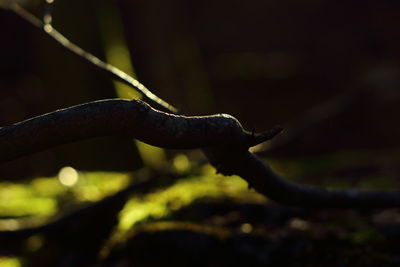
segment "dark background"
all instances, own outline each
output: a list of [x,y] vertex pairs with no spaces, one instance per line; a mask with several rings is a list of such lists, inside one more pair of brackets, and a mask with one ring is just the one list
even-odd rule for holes
[[[122,33],[138,78],[155,93],[189,115],[227,113],[236,116],[248,130],[263,131],[277,124],[285,126],[285,132],[257,152],[281,177],[302,184],[312,184],[324,187],[388,190],[399,187],[400,126],[398,117],[400,113],[400,4],[398,0],[369,1],[297,0],[268,1],[154,0],[56,0],[54,7],[54,27],[83,48],[105,60],[109,45]],[[147,169],[134,172],[126,180],[116,179],[121,173],[94,173],[90,171],[130,171],[145,167],[132,139],[115,137],[91,140],[65,145],[9,162],[0,164],[0,180],[32,178],[18,184],[0,183],[0,255],[17,255],[25,266],[84,266],[97,261],[104,249],[110,252],[98,266],[159,266],[168,262],[176,266],[399,266],[400,209],[368,210],[315,210],[282,206],[252,191],[238,178],[216,176],[211,168],[188,153],[191,160],[183,170],[177,172],[175,151],[167,151],[171,159],[165,169]],[[47,36],[11,12],[0,9],[0,126],[7,125],[60,108],[95,100],[116,97],[115,84],[107,77],[70,54]],[[73,187],[62,186],[57,179],[40,176],[53,176],[67,164],[79,171],[79,182]],[[124,190],[110,198],[104,197],[122,189],[124,181],[147,177],[148,184],[137,188],[128,203]],[[149,214],[135,222],[115,241],[111,234],[118,224],[136,212]],[[3,226],[35,227],[34,222],[24,224],[24,219],[40,219],[43,214],[56,222],[31,231],[11,231]],[[43,1],[35,0],[25,4],[30,11],[41,17]],[[151,215],[158,207],[167,210],[164,215]],[[54,204],[54,210],[44,209],[49,201]]]
[[[386,159],[399,154],[398,138],[400,131],[398,120],[400,97],[399,83],[400,61],[400,3],[394,0],[374,1],[287,0],[279,1],[252,0],[248,1],[164,0],[133,1],[59,0],[55,3],[54,26],[73,41],[103,59],[104,51],[99,24],[110,9],[119,13],[136,72],[141,82],[186,114],[199,115],[214,113],[228,113],[238,118],[248,130],[262,131],[278,124],[286,126],[285,135],[296,135],[265,154],[277,156],[320,154],[347,149],[367,149],[379,152]],[[113,85],[109,78],[97,72],[69,54],[49,38],[11,12],[0,9],[0,125],[6,125],[60,108],[93,100],[115,97]],[[71,165],[79,169],[129,170],[139,168],[142,164],[131,139],[105,138],[64,146],[0,165],[0,175],[5,178],[55,174],[61,166]],[[40,16],[41,4],[37,1],[27,7]],[[310,111],[317,105],[328,108]],[[313,120],[314,116],[327,118]]]

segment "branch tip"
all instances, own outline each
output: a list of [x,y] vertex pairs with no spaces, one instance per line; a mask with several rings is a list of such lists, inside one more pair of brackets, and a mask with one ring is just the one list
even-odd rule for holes
[[254,134],[254,132],[251,133],[251,137],[248,146],[251,147],[255,146],[272,139],[273,138],[284,131],[284,127],[278,125],[274,127],[273,128],[262,133]]

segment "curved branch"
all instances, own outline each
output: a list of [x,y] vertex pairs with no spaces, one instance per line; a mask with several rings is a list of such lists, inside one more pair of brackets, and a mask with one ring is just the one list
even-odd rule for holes
[[109,99],[82,104],[42,115],[7,127],[0,128],[0,162],[12,159],[62,144],[89,138],[114,135],[130,136],[149,144],[165,148],[182,149],[199,148],[226,143],[246,149],[254,142],[254,137],[243,129],[239,122],[232,116],[223,114],[208,116],[191,117],[168,114],[154,109],[144,102],[140,100]]
[[308,208],[342,208],[365,209],[383,208],[400,207],[400,191],[363,191],[352,189],[339,190],[300,185],[291,182],[284,179],[277,174],[265,163],[252,153],[245,151],[233,153],[230,151],[228,154],[219,148],[208,150],[207,153],[215,165],[219,167],[219,172],[228,175],[236,174],[246,180],[252,188],[271,199],[283,204]]

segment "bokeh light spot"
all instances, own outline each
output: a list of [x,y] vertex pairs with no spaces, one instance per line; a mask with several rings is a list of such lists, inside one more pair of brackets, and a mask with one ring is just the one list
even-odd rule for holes
[[244,233],[251,233],[253,229],[251,224],[247,223],[245,223],[241,225],[240,230]]
[[61,169],[58,174],[58,178],[61,184],[62,184],[69,187],[73,186],[77,183],[79,179],[79,175],[78,171],[73,168],[69,166],[66,166]]
[[178,154],[174,159],[173,161],[173,165],[175,169],[179,172],[183,172],[187,171],[190,167],[190,163],[186,155],[182,154]]

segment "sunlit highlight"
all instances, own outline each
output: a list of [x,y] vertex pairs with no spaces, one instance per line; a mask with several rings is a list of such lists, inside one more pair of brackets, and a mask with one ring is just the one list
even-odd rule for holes
[[292,229],[300,230],[303,231],[308,230],[310,226],[308,222],[303,220],[299,218],[292,218],[294,219],[290,220],[289,225]]
[[78,171],[71,167],[68,166],[61,169],[58,174],[58,178],[61,184],[62,184],[69,187],[73,186],[77,183],[79,179],[79,175]]
[[[0,183],[0,214],[3,216],[15,216],[38,215],[42,215],[51,214],[55,212],[57,208],[56,200],[50,197],[37,195],[38,194],[33,193],[30,187],[26,185],[11,184],[5,183]],[[7,228],[11,227],[15,223],[12,221],[6,221],[4,226]]]
[[0,229],[3,231],[12,231],[16,230],[20,228],[20,224],[18,220],[14,219],[2,219],[4,220],[0,220]]
[[[120,16],[117,10],[110,7],[107,10],[107,14],[102,14],[100,22],[101,32],[103,36],[103,41],[105,52],[105,56],[109,64],[113,66],[118,66],[124,73],[117,69],[113,69],[127,79],[135,86],[141,90],[146,91],[146,88],[136,80],[131,78],[130,76],[135,77],[135,72],[134,67],[131,61],[131,56],[122,31],[122,23],[120,20]],[[144,164],[152,168],[160,168],[165,163],[166,159],[165,152],[161,149],[141,142],[136,140],[136,145]],[[115,81],[114,85],[118,98],[134,99],[141,98],[141,94],[136,90],[125,84]]]
[[98,201],[105,197],[110,195],[120,190],[128,185],[130,180],[130,176],[129,173],[107,172],[81,172],[79,179],[79,185],[72,188],[73,193],[75,198],[79,201],[89,201],[93,202]]
[[18,267],[22,266],[20,261],[16,258],[2,257],[0,257],[0,267]]
[[253,228],[251,224],[247,223],[245,223],[241,225],[240,228],[241,232],[248,234],[252,232]]
[[153,146],[147,144],[137,140],[135,140],[136,145],[140,155],[143,161],[144,165],[154,169],[160,168],[165,164],[166,160],[166,156],[163,150],[160,148]]
[[[52,32],[53,28],[50,24],[45,24],[44,27],[45,32],[49,33]],[[49,20],[48,18],[47,20]]]
[[[255,192],[248,192],[247,183],[237,176],[233,176],[228,179],[219,175],[206,175],[208,176],[195,177],[183,180],[170,187],[155,193],[149,194],[143,199],[134,198],[129,201],[121,212],[119,226],[119,230],[122,232],[127,230],[135,224],[148,218],[161,218],[168,215],[173,211],[189,205],[195,200],[210,197],[231,197],[238,196],[239,193],[257,195]],[[252,198],[246,194],[247,199]]]
[[173,163],[173,165],[176,171],[180,172],[181,173],[188,171],[190,167],[190,163],[188,157],[184,154],[179,154],[174,158]]

